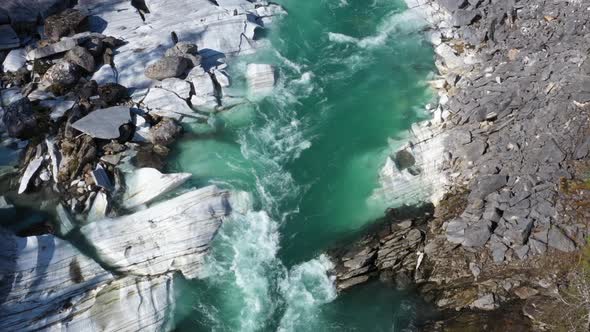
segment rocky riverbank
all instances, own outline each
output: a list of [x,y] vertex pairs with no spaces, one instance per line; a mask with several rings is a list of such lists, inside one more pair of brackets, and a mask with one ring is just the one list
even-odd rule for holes
[[[260,1],[184,1],[150,0],[68,1],[58,0],[0,2],[0,96],[0,213],[3,258],[0,263],[2,273],[0,327],[4,330],[60,329],[65,330],[169,330],[175,277],[193,278],[202,277],[202,262],[222,222],[233,214],[244,213],[250,203],[247,193],[222,190],[214,186],[196,189],[184,185],[191,175],[186,173],[165,174],[165,161],[175,140],[182,134],[184,125],[196,122],[208,123],[213,114],[247,101],[250,95],[267,93],[274,87],[275,75],[273,67],[266,64],[249,64],[246,75],[249,85],[248,95],[232,92],[225,58],[251,52],[265,43],[256,35],[271,22],[273,16],[285,13],[280,6]],[[20,215],[28,206],[48,214],[27,224]]]
[[[436,205],[434,211],[419,209],[409,215],[398,211],[387,216],[380,231],[367,236],[352,248],[336,255],[338,261],[336,272],[339,288],[343,289],[376,277],[402,287],[415,286],[424,297],[442,310],[453,312],[452,321],[431,325],[429,329],[453,330],[444,327],[499,326],[497,316],[509,317],[504,328],[517,321],[523,329],[554,329],[583,330],[589,327],[579,316],[588,316],[587,301],[569,303],[565,298],[583,288],[583,251],[588,233],[590,180],[590,59],[588,55],[588,5],[579,1],[514,1],[421,0],[408,2],[408,6],[431,25],[426,32],[435,49],[439,76],[430,82],[439,95],[437,105],[428,106],[433,119],[416,125],[407,144],[392,154],[381,174],[383,185],[380,193],[395,200],[406,197],[426,198]],[[481,319],[464,319],[475,312],[503,312],[481,315]]]

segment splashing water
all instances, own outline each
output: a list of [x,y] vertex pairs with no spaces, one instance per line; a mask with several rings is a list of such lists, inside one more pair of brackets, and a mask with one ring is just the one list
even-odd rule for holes
[[[364,331],[390,331],[392,326],[398,326],[399,315],[409,316],[415,302],[383,286],[366,288],[363,294],[357,292],[338,297],[329,274],[332,264],[323,252],[382,214],[387,205],[367,201],[377,185],[377,173],[388,152],[387,138],[405,129],[418,118],[413,108],[430,97],[419,83],[431,71],[432,50],[424,45],[417,33],[422,24],[403,12],[402,5],[394,0],[376,0],[369,4],[358,0],[328,0],[314,1],[282,0],[290,14],[272,28],[270,38],[272,47],[249,57],[240,57],[229,64],[236,90],[244,87],[244,71],[247,63],[271,63],[276,67],[280,78],[272,94],[264,98],[251,98],[250,102],[217,115],[214,126],[193,129],[202,137],[182,140],[173,161],[176,169],[194,173],[194,186],[215,183],[231,189],[248,191],[254,195],[253,209],[243,214],[236,214],[222,225],[207,262],[208,278],[180,283],[175,319],[179,331],[338,331],[342,329]],[[376,308],[393,308],[391,313],[374,316]],[[352,312],[356,320],[348,319]]]

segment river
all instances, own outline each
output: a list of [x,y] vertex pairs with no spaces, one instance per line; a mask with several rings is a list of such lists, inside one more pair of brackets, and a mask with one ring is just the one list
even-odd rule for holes
[[223,187],[252,193],[252,210],[225,222],[215,240],[206,267],[209,277],[201,280],[178,282],[175,315],[177,331],[400,331],[415,325],[419,304],[412,296],[376,282],[338,295],[326,271],[332,266],[324,251],[357,233],[370,222],[380,217],[391,203],[380,200],[372,194],[378,186],[378,172],[390,150],[388,139],[400,134],[420,118],[423,105],[432,97],[424,82],[433,70],[433,50],[420,33],[420,24],[405,12],[405,3],[395,0],[319,0],[315,1],[281,0],[289,15],[277,20],[266,36],[270,44],[253,55],[241,56],[230,61],[233,91],[237,94],[246,90],[244,75],[246,63],[270,63],[276,67],[279,79],[275,90],[267,97],[249,96],[250,102],[221,113],[207,124],[194,126],[176,148],[170,164],[173,171],[191,172],[194,176],[191,185],[198,186],[214,183]]

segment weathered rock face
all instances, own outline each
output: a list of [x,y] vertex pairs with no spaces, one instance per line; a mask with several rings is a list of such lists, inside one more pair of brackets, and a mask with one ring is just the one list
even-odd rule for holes
[[[231,214],[230,194],[212,186],[192,191],[132,215],[97,221],[82,228],[81,232],[95,247],[97,255],[94,259],[87,257],[70,244],[50,235],[22,238],[0,231],[2,254],[7,258],[0,261],[0,268],[4,276],[4,281],[0,286],[0,296],[3,300],[3,309],[0,313],[0,330],[19,330],[56,329],[68,331],[93,330],[128,330],[157,331],[163,328],[172,305],[174,274],[179,272],[186,278],[201,277],[203,258],[223,218]],[[111,266],[108,272],[103,266]]]
[[37,121],[30,102],[27,98],[21,98],[5,107],[4,114],[2,120],[8,133],[11,137],[24,139],[33,137],[33,136],[37,135]]
[[158,80],[162,80],[166,78],[178,77],[184,73],[188,67],[188,62],[186,58],[177,56],[167,56],[163,58],[148,66],[145,71],[145,75],[150,78]]
[[44,29],[46,36],[54,41],[58,41],[61,37],[68,36],[88,30],[88,21],[86,15],[75,9],[67,9],[60,13],[49,17],[45,20]]

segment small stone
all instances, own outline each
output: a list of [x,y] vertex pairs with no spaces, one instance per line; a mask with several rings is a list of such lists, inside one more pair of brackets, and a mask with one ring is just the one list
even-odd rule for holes
[[520,299],[525,300],[533,296],[538,295],[539,291],[535,289],[528,287],[525,286],[514,289],[514,294],[520,298]]
[[473,262],[470,262],[469,264],[469,268],[473,275],[475,279],[477,279],[481,272],[481,269],[479,265]]
[[483,296],[474,301],[471,305],[471,307],[483,310],[494,310],[498,308],[499,307],[499,303],[498,303],[494,294],[487,294]]

